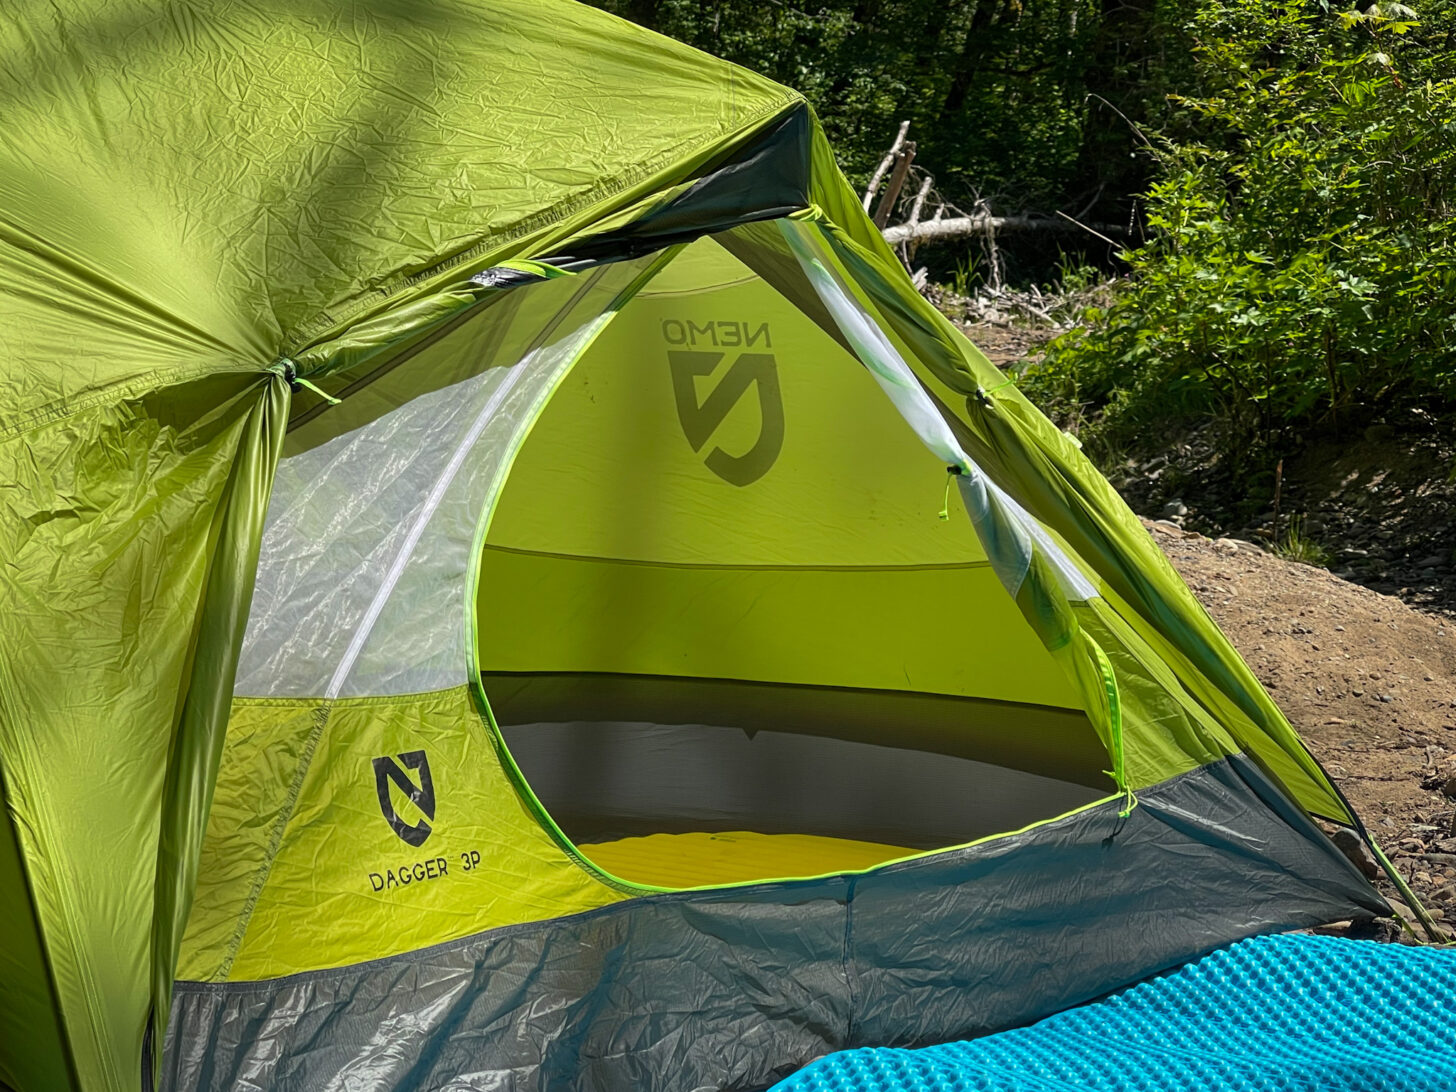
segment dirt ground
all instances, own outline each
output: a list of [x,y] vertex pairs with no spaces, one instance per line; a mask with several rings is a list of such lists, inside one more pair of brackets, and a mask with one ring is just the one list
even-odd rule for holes
[[[1449,615],[1424,613],[1398,600],[1344,580],[1325,570],[1280,559],[1244,540],[1210,539],[1168,523],[1145,521],[1158,543],[1278,703],[1434,917],[1456,930],[1456,624]],[[1378,884],[1389,899],[1397,896],[1383,876]]]

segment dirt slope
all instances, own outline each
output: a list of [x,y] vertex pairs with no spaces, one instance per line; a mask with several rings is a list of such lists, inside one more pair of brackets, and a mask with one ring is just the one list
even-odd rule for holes
[[1398,600],[1343,580],[1324,570],[1282,560],[1244,541],[1206,538],[1159,521],[1148,525],[1152,535],[1264,684],[1434,915],[1456,927],[1456,652],[1456,625],[1447,615],[1421,613]]

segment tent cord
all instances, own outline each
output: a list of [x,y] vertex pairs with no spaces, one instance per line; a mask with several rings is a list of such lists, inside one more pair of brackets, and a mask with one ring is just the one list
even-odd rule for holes
[[952,465],[947,467],[947,475],[942,509],[939,513],[939,520],[948,521],[950,517],[950,496],[953,479],[963,473],[960,467]]

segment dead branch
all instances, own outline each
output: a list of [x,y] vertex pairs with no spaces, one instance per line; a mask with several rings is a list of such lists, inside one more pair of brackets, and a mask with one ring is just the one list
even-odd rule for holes
[[881,183],[895,162],[905,141],[910,124],[910,120],[905,120],[901,124],[896,137],[890,149],[873,174],[863,197],[863,209],[868,212]]
[[[906,226],[912,229],[919,223],[923,208],[933,182],[933,175],[926,174],[913,201],[909,216],[906,222]],[[913,236],[903,245],[902,258],[908,264],[913,259],[916,246]],[[942,214],[944,208],[943,204],[937,211]]]
[[898,156],[888,185],[881,197],[873,217],[874,222],[879,229],[883,230],[898,198],[915,156],[916,148],[915,142],[907,141]]
[[1062,212],[1057,209],[1057,215],[1075,226],[1084,230],[1110,244],[1115,246],[1119,245],[1112,239],[1102,232],[1086,225]]

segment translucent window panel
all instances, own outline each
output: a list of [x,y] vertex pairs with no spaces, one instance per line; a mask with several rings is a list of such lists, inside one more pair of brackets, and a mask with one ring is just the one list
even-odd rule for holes
[[458,327],[291,436],[276,476],[260,558],[258,580],[234,692],[257,697],[346,697],[416,693],[458,685],[468,678],[466,581],[477,518],[492,503],[514,450],[555,384],[628,296],[652,258],[512,290],[509,300]]
[[[829,257],[829,245],[820,227],[782,219],[776,222],[812,286],[863,363],[925,446],[949,465],[961,468],[960,489],[974,521],[978,494],[983,490],[996,498],[1014,533],[1036,542],[1054,570],[1064,593],[1069,599],[1083,601],[1097,597],[1096,589],[1049,533],[1033,517],[981,471],[960,446],[948,424],[897,349],[872,316],[840,280]],[[1030,561],[1030,541],[1017,545],[1019,571],[1001,574],[1006,587],[1014,593]],[[998,551],[988,550],[994,561]]]

